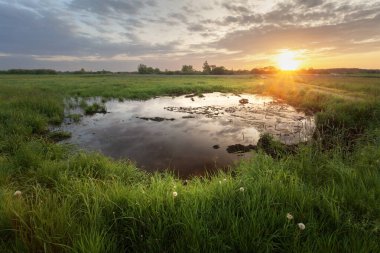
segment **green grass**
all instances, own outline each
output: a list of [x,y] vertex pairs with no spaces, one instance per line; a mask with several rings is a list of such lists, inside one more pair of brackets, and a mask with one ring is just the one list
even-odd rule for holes
[[80,121],[82,117],[82,115],[80,114],[70,114],[66,117],[69,119],[70,119],[75,123],[81,122]]
[[71,133],[70,132],[60,131],[52,131],[48,133],[47,137],[51,140],[56,142],[61,141],[67,139],[69,139],[71,137]]
[[[0,75],[0,252],[379,252],[380,226],[380,106],[379,102],[380,79],[375,78],[310,76],[295,77],[281,76],[265,79],[249,76],[240,77],[184,76],[130,76],[126,75],[84,76],[57,75],[53,76]],[[220,172],[212,176],[183,181],[168,173],[147,174],[127,161],[115,161],[100,154],[79,152],[73,147],[52,142],[48,128],[50,124],[59,124],[64,118],[65,98],[76,97],[79,105],[83,98],[97,97],[123,99],[145,99],[156,96],[192,93],[199,94],[212,91],[265,93],[281,98],[293,105],[317,113],[317,132],[312,142],[298,147],[297,152],[288,153],[267,136],[262,148],[278,152],[273,157],[259,150],[251,160],[242,162],[228,172]],[[297,225],[300,221],[306,225],[306,230],[300,230]],[[294,220],[287,220],[286,213],[292,213]],[[15,190],[21,190],[22,196],[14,196]]]
[[107,112],[106,108],[104,104],[94,103],[90,105],[86,104],[84,107],[84,111],[86,115],[92,115],[98,113],[107,113]]
[[49,92],[68,95],[74,97],[88,97],[101,96],[105,98],[136,99],[147,99],[155,96],[164,95],[175,95],[180,94],[195,93],[199,94],[208,92],[219,91],[225,92],[230,91],[239,91],[245,89],[247,84],[257,84],[260,80],[254,77],[242,77],[198,76],[152,76],[130,75],[65,75],[43,76],[28,75],[24,76],[6,75],[1,75],[0,78],[2,87],[20,87],[34,90],[37,92]]

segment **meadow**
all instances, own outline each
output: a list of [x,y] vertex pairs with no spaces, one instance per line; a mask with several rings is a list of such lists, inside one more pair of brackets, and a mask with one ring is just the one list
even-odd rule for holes
[[[0,75],[0,252],[262,252],[380,252],[380,78],[363,76],[299,75],[281,74],[273,76],[182,76],[128,75],[63,75]],[[254,154],[251,160],[242,162],[229,171],[183,181],[170,172],[149,174],[139,169],[127,160],[114,160],[97,153],[79,151],[72,146],[56,143],[49,134],[49,125],[59,125],[64,117],[64,99],[71,97],[96,97],[124,99],[145,99],[162,95],[199,94],[213,91],[238,93],[243,92],[265,94],[280,98],[292,105],[316,115],[317,129],[312,141],[298,146],[295,152],[272,156],[263,149]],[[270,141],[271,148],[275,150],[279,143]]]

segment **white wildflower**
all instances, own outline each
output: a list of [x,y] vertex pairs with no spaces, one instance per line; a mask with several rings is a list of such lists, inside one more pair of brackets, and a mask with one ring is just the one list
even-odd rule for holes
[[224,182],[228,180],[226,179],[225,177],[223,180]]
[[245,191],[244,187],[240,187],[239,191],[240,189],[240,192],[244,192]]
[[22,193],[22,192],[18,190],[14,192],[16,193],[12,194],[16,197],[21,197]]
[[287,213],[286,218],[289,220],[293,220],[294,218],[292,214],[291,213]]
[[305,228],[305,224],[301,223],[299,223],[297,224],[300,230],[305,230],[306,226]]
[[175,191],[171,194],[173,194],[173,197],[177,197],[178,195],[179,194]]

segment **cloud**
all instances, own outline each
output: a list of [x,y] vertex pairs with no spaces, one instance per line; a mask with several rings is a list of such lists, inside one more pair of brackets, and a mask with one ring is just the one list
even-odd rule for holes
[[260,24],[263,22],[263,18],[261,15],[257,14],[252,14],[254,15],[248,15],[232,16],[228,16],[221,22],[216,22],[222,25],[229,25],[233,24],[242,25],[247,25]]
[[188,26],[188,30],[194,32],[208,31],[206,30],[208,29],[204,26],[200,24],[192,24]]
[[355,20],[367,18],[380,13],[380,3],[372,2],[365,2],[358,4],[337,1],[309,0],[290,0],[292,1],[281,2],[270,11],[264,14],[263,17],[267,24],[285,25],[308,26],[314,26],[330,24],[338,24],[344,22],[349,22]]
[[141,54],[159,52],[168,52],[174,50],[179,42],[173,41],[166,43],[151,43],[139,41],[135,33],[124,33],[124,36],[137,43],[116,43],[100,37],[96,38],[81,35],[78,31],[78,27],[74,24],[56,17],[55,13],[43,13],[43,15],[36,15],[35,13],[25,9],[21,9],[11,6],[0,4],[0,22],[1,26],[0,33],[0,50],[6,53],[32,55],[57,55],[80,56],[91,56],[95,55],[104,56],[112,56],[123,53],[127,53],[135,56]]
[[222,3],[222,6],[231,12],[242,14],[249,14],[250,12],[250,10],[246,7],[242,5],[231,4],[230,1],[227,1]]
[[136,14],[146,6],[155,6],[156,2],[153,0],[106,0],[108,1],[102,0],[74,0],[69,5],[72,9],[77,10],[83,10],[101,15],[107,15],[115,13]]
[[12,55],[9,54],[1,53],[0,51],[0,57],[7,57]]
[[0,0],[0,47],[1,67],[16,67],[18,61],[21,66],[32,66],[34,61],[36,67],[46,66],[69,67],[83,65],[94,67],[98,63],[100,69],[115,68],[117,61],[121,67],[134,66],[138,61],[163,67],[181,63],[186,64],[212,59],[217,64],[241,64],[240,59],[248,60],[256,55],[261,60],[281,49],[307,50],[321,57],[328,55],[376,52],[380,51],[380,2],[371,0],[364,1],[354,0],[346,1],[330,0],[288,0],[266,1],[240,0],[233,1],[217,0],[206,2],[199,0],[190,1],[158,0],[27,0],[10,1]]
[[169,18],[177,20],[183,22],[181,23],[186,23],[184,24],[188,23],[188,19],[185,14],[178,12],[176,13],[170,13],[168,16]]
[[31,56],[36,60],[40,61],[55,62],[75,62],[80,61],[89,62],[93,62],[112,61],[110,60],[119,61],[139,61],[143,59],[140,57],[134,56],[130,56],[126,54],[119,54],[121,55],[116,55],[111,57],[91,56],[81,56],[83,57],[76,56],[56,55],[48,56],[50,55],[44,56]]
[[0,46],[1,50],[9,53],[26,54],[49,54],[56,53],[60,54],[73,53],[80,53],[80,49],[86,49],[86,46],[89,41],[86,38],[74,35],[75,26],[63,22],[52,14],[41,16],[29,10],[17,8],[16,7],[4,4],[0,4],[0,22],[1,26],[0,33]]
[[[327,25],[312,27],[299,27],[292,25],[279,27],[272,25],[264,26],[243,31],[236,31],[228,34],[222,39],[215,44],[215,47],[231,50],[241,50],[245,53],[250,53],[271,52],[283,48],[317,50],[321,48],[334,48],[333,52],[337,53],[360,52],[368,52],[380,49],[380,42],[376,39],[380,33],[380,13],[377,17],[348,22],[335,25]],[[372,43],[357,43],[357,41],[366,41]]]
[[299,5],[301,5],[307,8],[308,8],[319,6],[321,5],[326,1],[322,0],[293,0],[294,4]]
[[[221,21],[214,21],[214,24],[222,26],[238,25],[239,28],[231,31],[218,41],[211,44],[217,48],[224,48],[228,50],[241,50],[241,58],[245,58],[245,55],[260,54],[265,53],[270,54],[277,51],[282,48],[296,49],[304,49],[321,54],[340,54],[362,52],[368,52],[379,50],[379,45],[378,34],[380,34],[380,3],[370,2],[356,4],[316,0],[307,1],[299,0],[290,0],[280,2],[267,12],[262,14],[253,12],[249,15],[243,14],[227,16]],[[225,4],[224,4],[233,14],[239,11]],[[330,50],[321,50],[327,48]]]

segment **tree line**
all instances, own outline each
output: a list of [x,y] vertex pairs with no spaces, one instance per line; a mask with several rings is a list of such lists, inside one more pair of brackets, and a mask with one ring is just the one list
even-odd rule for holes
[[0,71],[1,74],[32,74],[36,75],[47,74],[57,74],[57,72],[56,70],[48,69],[10,69],[8,70]]
[[51,69],[18,69],[0,70],[0,74],[13,74],[38,75],[47,75],[66,74],[112,74],[113,72],[105,70],[99,71],[87,71],[83,68],[79,69],[81,70],[69,71],[58,71]]
[[203,65],[203,71],[195,70],[192,65],[183,65],[181,69],[181,70],[172,71],[168,70],[162,71],[158,68],[156,68],[150,67],[144,64],[139,64],[137,69],[139,74],[169,74],[167,75],[184,74],[189,75],[194,74],[198,75],[202,74],[221,75],[230,75],[235,73],[233,72],[235,71],[226,69],[224,66],[209,65],[207,61],[205,61]]
[[[137,70],[133,72],[113,72],[105,70],[97,71],[88,71],[83,68],[75,71],[58,71],[51,69],[18,69],[0,70],[0,74],[18,74],[41,75],[71,74],[149,74],[172,75],[238,75],[261,74],[275,74],[281,71],[275,67],[270,66],[259,68],[254,68],[250,70],[232,70],[228,69],[223,66],[210,65],[206,60],[202,65],[202,70],[195,70],[192,65],[183,65],[181,69],[173,71],[171,70],[166,70],[162,71],[158,68],[151,67],[144,64],[139,64]],[[301,69],[294,72],[300,74],[370,74],[380,74],[380,70],[376,69],[343,68],[321,69],[316,69],[310,68],[308,69]]]
[[251,70],[230,70],[223,66],[210,65],[206,60],[202,65],[202,70],[195,70],[192,65],[183,65],[181,70],[172,71],[168,70],[162,71],[158,68],[154,68],[143,64],[139,64],[137,69],[137,73],[142,74],[157,74],[178,75],[182,75],[180,74],[189,75],[222,75],[245,74],[273,74],[278,72],[278,69],[272,66],[261,68],[255,68]]

